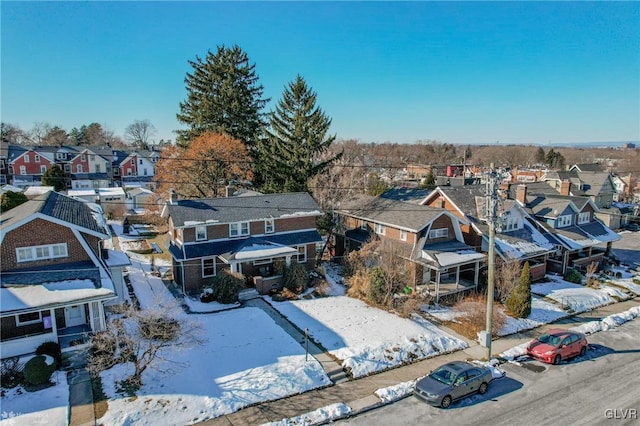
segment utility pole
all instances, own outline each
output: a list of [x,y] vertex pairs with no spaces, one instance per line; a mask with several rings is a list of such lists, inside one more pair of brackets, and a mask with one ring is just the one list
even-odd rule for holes
[[484,342],[487,349],[487,360],[491,360],[492,329],[493,321],[493,305],[495,281],[495,230],[497,222],[498,186],[498,181],[493,162],[491,163],[486,185],[486,216],[489,227],[488,269],[486,328],[484,336]]

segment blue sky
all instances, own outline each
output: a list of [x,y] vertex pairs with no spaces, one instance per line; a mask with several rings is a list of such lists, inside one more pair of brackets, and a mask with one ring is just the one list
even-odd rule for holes
[[333,119],[331,132],[344,139],[353,138],[365,142],[412,142],[429,139],[452,143],[544,143],[640,140],[640,2],[630,2],[242,2],[1,2],[1,120],[28,129],[38,120],[68,129],[97,121],[120,136],[132,121],[149,119],[159,131],[155,138],[174,139],[172,131],[180,127],[175,117],[186,94],[184,80],[191,60],[221,45],[239,44],[254,64],[271,109],[282,93],[284,86],[300,73],[318,94],[318,105]]

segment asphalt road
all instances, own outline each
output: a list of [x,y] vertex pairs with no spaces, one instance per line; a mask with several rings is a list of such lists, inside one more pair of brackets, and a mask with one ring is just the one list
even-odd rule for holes
[[482,425],[488,424],[495,425],[597,425],[610,424],[615,425],[640,424],[640,317],[617,328],[589,336],[590,348],[585,357],[574,359],[557,366],[528,361],[524,363],[527,368],[513,364],[504,364],[503,368],[507,371],[506,377],[493,381],[488,392],[484,396],[474,395],[459,401],[446,410],[429,406],[412,396],[391,404],[338,423],[357,425],[465,425],[469,424]]
[[[634,266],[636,263],[640,264],[640,231],[634,232],[627,232],[619,233],[621,239],[613,243],[612,248],[613,252],[620,261],[630,266]],[[607,245],[601,245],[604,247]]]

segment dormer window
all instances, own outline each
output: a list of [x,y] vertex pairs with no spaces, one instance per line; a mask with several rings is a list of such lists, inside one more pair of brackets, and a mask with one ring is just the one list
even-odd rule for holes
[[270,219],[266,219],[265,222],[265,233],[273,233],[274,231],[274,219],[272,218]]
[[510,231],[514,230],[519,229],[519,222],[517,217],[510,217],[510,216],[505,218],[504,223],[504,231]]
[[440,238],[444,238],[448,237],[448,228],[441,228],[439,229],[434,229],[429,232],[429,238],[432,239]]
[[228,226],[230,226],[229,233],[230,237],[234,237],[243,236],[249,235],[249,222],[240,222],[236,223],[232,223]]
[[564,216],[559,216],[557,220],[557,227],[559,228],[566,227],[571,225],[571,215],[562,215]]
[[590,222],[590,212],[583,212],[579,214],[578,221],[579,224],[585,224]]
[[200,241],[208,239],[207,238],[207,233],[206,226],[196,226],[196,241]]

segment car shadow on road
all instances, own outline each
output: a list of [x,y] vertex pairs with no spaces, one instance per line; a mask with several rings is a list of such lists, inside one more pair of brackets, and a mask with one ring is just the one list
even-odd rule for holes
[[486,403],[490,401],[496,401],[503,396],[516,391],[523,387],[523,383],[519,382],[519,381],[507,376],[502,377],[494,380],[490,383],[489,388],[484,395],[474,394],[463,398],[452,404],[449,409],[455,409],[467,407],[482,403]]

